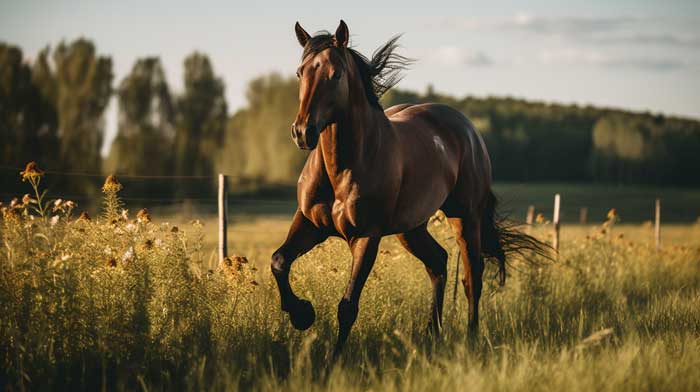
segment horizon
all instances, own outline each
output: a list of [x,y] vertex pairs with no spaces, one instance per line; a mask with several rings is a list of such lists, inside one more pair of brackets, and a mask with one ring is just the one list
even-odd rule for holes
[[[603,2],[572,1],[565,5],[551,1],[523,2],[511,0],[497,5],[473,5],[452,1],[425,9],[406,4],[394,8],[389,2],[377,3],[363,2],[332,9],[315,2],[303,5],[273,4],[263,7],[216,2],[193,7],[183,2],[145,5],[128,2],[101,4],[66,1],[44,4],[34,1],[4,4],[0,19],[0,40],[19,46],[30,61],[44,46],[83,37],[94,41],[98,54],[112,57],[115,88],[127,74],[138,57],[155,56],[160,58],[172,93],[182,92],[182,63],[186,55],[196,50],[208,55],[218,76],[225,81],[229,115],[246,106],[245,87],[255,77],[274,72],[290,77],[296,68],[301,50],[295,39],[293,27],[297,19],[307,31],[334,30],[342,17],[349,25],[352,46],[367,55],[393,35],[403,33],[400,53],[417,60],[397,88],[424,93],[430,84],[438,92],[459,97],[509,97],[552,104],[604,107],[637,112],[661,113],[668,116],[700,120],[700,35],[697,27],[700,20],[700,3],[678,0],[665,4],[637,4],[633,1]],[[106,113],[104,153],[116,134],[117,101],[113,97]]]

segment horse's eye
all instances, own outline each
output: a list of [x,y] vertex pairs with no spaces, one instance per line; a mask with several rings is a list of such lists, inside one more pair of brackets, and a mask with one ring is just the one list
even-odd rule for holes
[[296,73],[297,78],[301,79],[300,78],[301,76],[298,70]]
[[342,72],[340,71],[335,71],[332,76],[331,79],[335,81],[339,80],[342,74]]

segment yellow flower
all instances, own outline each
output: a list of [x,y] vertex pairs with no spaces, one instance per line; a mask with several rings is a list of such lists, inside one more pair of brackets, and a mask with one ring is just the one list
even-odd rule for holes
[[106,180],[102,188],[102,192],[105,193],[114,193],[118,192],[123,188],[121,184],[119,183],[114,175],[109,175],[106,179]]
[[143,209],[139,210],[136,216],[139,223],[147,223],[151,221],[151,218],[149,213],[146,208],[141,208]]
[[21,178],[22,176],[22,181],[28,180],[32,180],[36,178],[40,178],[45,172],[39,168],[36,162],[32,161],[26,164],[26,166],[24,170],[20,172]]

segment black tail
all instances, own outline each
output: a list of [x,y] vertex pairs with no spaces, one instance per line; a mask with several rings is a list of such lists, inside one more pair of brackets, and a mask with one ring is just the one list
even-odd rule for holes
[[488,196],[485,210],[482,219],[481,231],[482,250],[485,255],[498,263],[499,271],[498,275],[500,285],[504,285],[506,278],[506,260],[511,255],[517,255],[524,258],[539,255],[551,260],[551,252],[554,250],[547,244],[542,242],[531,236],[520,231],[518,224],[508,220],[507,217],[499,215],[496,209],[498,201],[492,190]]

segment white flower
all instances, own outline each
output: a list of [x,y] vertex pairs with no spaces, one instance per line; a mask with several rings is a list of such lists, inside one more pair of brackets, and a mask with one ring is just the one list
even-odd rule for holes
[[132,260],[134,257],[134,249],[133,247],[129,247],[125,253],[123,255],[121,259],[122,262],[124,262]]

